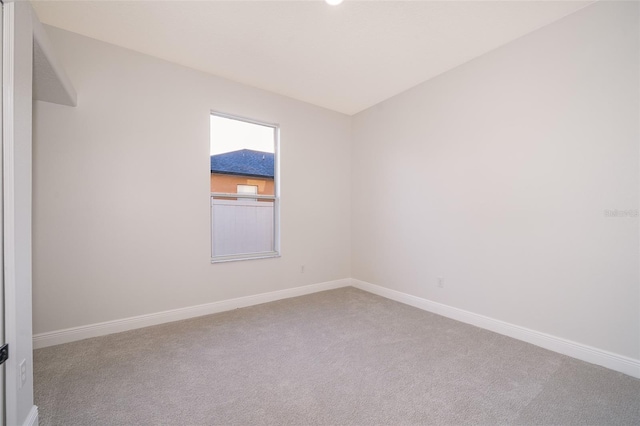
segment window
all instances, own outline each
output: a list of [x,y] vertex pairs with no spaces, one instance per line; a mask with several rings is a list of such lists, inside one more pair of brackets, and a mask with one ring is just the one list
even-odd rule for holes
[[[248,185],[238,184],[237,187],[237,191],[235,192],[242,194],[258,194],[258,185]],[[246,200],[250,200],[257,201],[257,199],[253,198],[249,199]]]
[[239,260],[279,256],[279,213],[278,146],[279,130],[278,125],[212,112],[210,119],[210,173],[211,229],[211,254],[212,262]]

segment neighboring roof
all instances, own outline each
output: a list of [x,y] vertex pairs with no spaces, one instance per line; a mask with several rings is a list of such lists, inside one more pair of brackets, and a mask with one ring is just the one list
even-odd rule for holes
[[214,155],[210,157],[210,168],[212,173],[216,173],[247,176],[270,178],[274,178],[274,154],[272,153],[244,149],[241,150]]

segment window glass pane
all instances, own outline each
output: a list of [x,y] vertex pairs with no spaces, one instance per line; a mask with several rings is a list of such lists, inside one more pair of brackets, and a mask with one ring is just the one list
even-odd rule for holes
[[256,201],[244,199],[231,200],[225,199],[220,199],[213,197],[212,203],[213,256],[222,256],[259,253],[274,251],[274,201]]
[[[227,256],[242,258],[242,254],[271,253],[276,252],[277,229],[276,158],[276,147],[277,127],[213,114],[211,118],[210,160],[211,223],[212,237],[212,258]],[[257,198],[236,198],[231,194],[247,194],[273,197],[271,199]]]

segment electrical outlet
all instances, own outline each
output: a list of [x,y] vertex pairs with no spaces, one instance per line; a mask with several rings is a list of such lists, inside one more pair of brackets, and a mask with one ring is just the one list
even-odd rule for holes
[[305,271],[305,265],[301,265],[300,272],[300,273],[304,273]]
[[438,277],[437,284],[438,287],[440,288],[444,288],[444,278],[442,277]]
[[26,359],[23,359],[21,363],[19,365],[19,389],[20,389],[26,384],[27,378],[27,366]]

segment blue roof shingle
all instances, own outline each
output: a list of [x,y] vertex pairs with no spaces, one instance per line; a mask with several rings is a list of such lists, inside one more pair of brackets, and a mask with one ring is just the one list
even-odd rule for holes
[[272,153],[257,151],[246,149],[241,150],[214,155],[210,156],[210,168],[212,173],[216,173],[257,177],[274,178],[274,154]]

